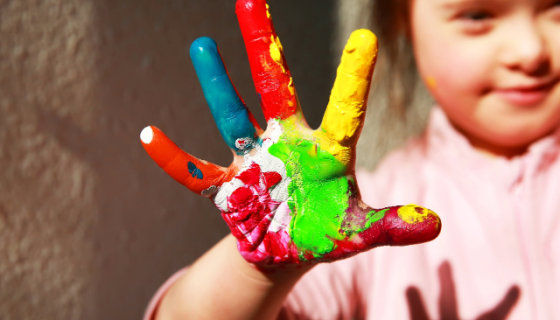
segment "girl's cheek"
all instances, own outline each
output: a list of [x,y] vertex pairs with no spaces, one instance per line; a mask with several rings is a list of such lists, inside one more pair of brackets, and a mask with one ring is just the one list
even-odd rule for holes
[[451,45],[434,41],[434,44],[427,46],[425,52],[418,52],[417,57],[420,73],[433,96],[441,103],[448,102],[449,99],[456,100],[470,100],[481,94],[484,90],[491,83],[490,72],[487,59],[471,47],[465,46]]

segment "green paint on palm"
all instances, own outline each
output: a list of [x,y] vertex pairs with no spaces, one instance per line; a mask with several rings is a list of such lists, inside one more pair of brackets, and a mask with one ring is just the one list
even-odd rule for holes
[[[348,177],[345,176],[346,167],[329,153],[320,149],[317,145],[309,141],[299,139],[294,141],[281,140],[270,147],[269,152],[280,159],[285,163],[288,176],[292,179],[288,189],[291,198],[289,205],[293,216],[290,227],[290,234],[295,244],[301,249],[313,252],[315,256],[321,256],[333,250],[334,246],[333,239],[343,240],[346,235],[340,233],[342,223],[349,205],[349,198],[350,194]],[[372,214],[372,222],[380,219],[378,214]]]
[[384,217],[385,213],[390,209],[385,209],[377,211],[375,210],[370,211],[367,216],[367,221],[363,229],[359,230],[359,232],[365,231],[366,229],[370,228],[372,224],[380,220]]

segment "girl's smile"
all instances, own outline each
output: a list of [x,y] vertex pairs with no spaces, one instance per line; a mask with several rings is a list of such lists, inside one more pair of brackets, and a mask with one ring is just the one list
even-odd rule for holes
[[553,79],[553,80],[507,86],[506,86],[492,90],[490,93],[497,95],[506,102],[514,106],[529,107],[535,106],[544,102],[549,95],[553,88],[557,85],[558,81],[557,79]]
[[412,0],[410,10],[410,32],[419,71],[433,95],[455,127],[465,135],[474,146],[484,151],[510,157],[524,152],[530,144],[555,130],[560,123],[560,1],[540,0],[493,0],[483,1],[461,0]]

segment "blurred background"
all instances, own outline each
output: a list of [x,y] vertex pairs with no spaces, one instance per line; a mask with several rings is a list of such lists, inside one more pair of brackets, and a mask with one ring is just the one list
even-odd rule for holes
[[[244,46],[236,20],[234,0],[0,0],[0,319],[44,319],[140,319],[153,293],[171,274],[192,262],[228,232],[216,208],[206,199],[192,194],[160,170],[145,153],[139,141],[139,133],[147,124],[159,127],[182,148],[201,158],[226,166],[231,162],[231,155],[213,122],[188,55],[189,45],[199,36],[209,36],[217,41],[230,74],[240,93],[263,126]],[[370,26],[372,0],[327,0],[317,1],[269,0],[270,9],[289,64],[304,112],[311,126],[318,127],[327,102],[342,48],[352,30]],[[383,50],[378,63],[366,124],[359,144],[358,166],[372,170],[383,155],[423,128],[431,100],[421,85],[411,94],[415,97],[413,106],[403,115],[391,111],[383,94]]]

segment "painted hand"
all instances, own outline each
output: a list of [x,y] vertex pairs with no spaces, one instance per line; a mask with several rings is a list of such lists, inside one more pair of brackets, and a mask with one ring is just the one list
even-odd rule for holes
[[377,39],[369,30],[354,31],[345,47],[329,103],[320,128],[316,130],[309,129],[301,111],[289,69],[284,59],[282,47],[273,27],[265,0],[238,0],[236,10],[249,57],[254,82],[268,126],[264,133],[238,95],[227,73],[214,41],[209,38],[198,38],[191,46],[190,53],[207,101],[223,138],[234,153],[234,161],[227,169],[193,157],[180,149],[155,127],[147,127],[140,133],[143,146],[154,161],[176,180],[194,192],[210,198],[221,211],[224,219],[237,239],[239,252],[247,261],[260,265],[278,265],[321,262],[345,258],[381,245],[408,245],[432,240],[439,234],[441,226],[439,218],[433,211],[413,205],[374,209],[367,206],[361,200],[354,173],[355,148],[363,123],[368,92],[377,54]]

